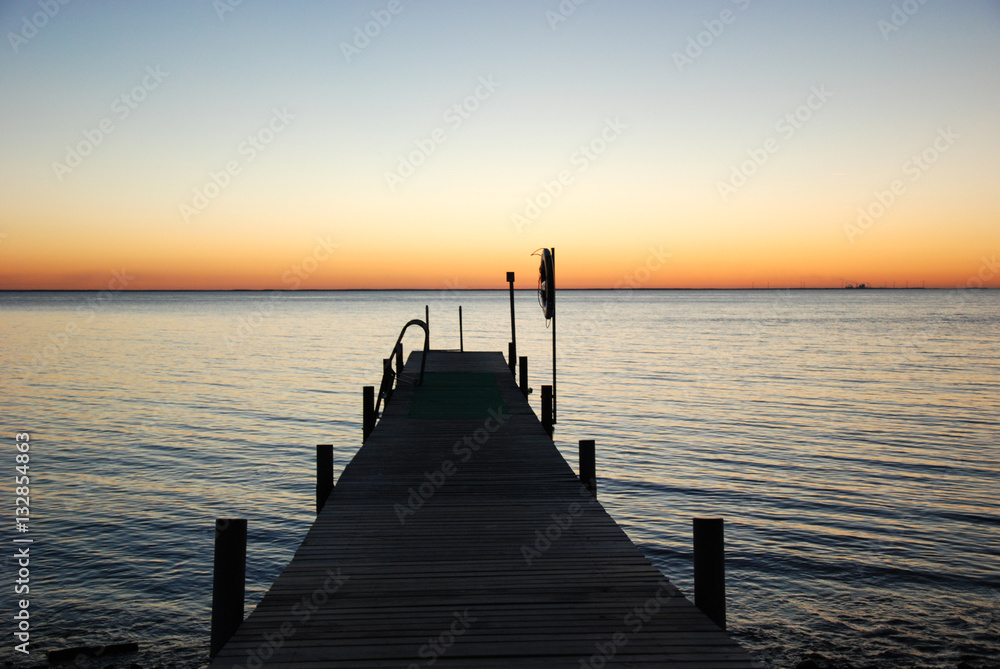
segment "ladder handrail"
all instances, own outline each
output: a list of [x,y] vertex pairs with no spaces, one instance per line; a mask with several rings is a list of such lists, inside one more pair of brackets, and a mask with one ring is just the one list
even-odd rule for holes
[[[406,331],[409,327],[415,325],[421,327],[424,332],[424,345],[419,376],[416,385],[422,385],[427,357],[429,349],[429,329],[425,321],[418,319],[412,319],[404,325],[390,353],[390,360],[400,346]],[[384,396],[387,403],[393,389],[394,380],[398,388],[398,376],[392,369],[392,365],[390,364],[384,367],[382,381],[375,407],[375,413],[376,421],[379,414],[379,410]]]

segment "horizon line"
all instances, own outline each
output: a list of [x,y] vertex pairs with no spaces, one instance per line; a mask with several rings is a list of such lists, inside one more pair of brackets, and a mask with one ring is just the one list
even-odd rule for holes
[[[509,287],[501,288],[296,288],[194,288],[104,289],[82,288],[0,288],[0,293],[43,292],[121,292],[138,293],[161,292],[281,292],[285,293],[324,292],[471,292],[498,291],[509,292]],[[778,286],[774,287],[631,287],[618,288],[610,287],[578,287],[556,288],[560,291],[728,291],[821,290],[952,290],[956,289],[969,290],[1000,290],[1000,287],[983,286],[979,287],[965,286],[901,286],[874,286],[863,288],[854,288],[830,286],[813,287],[801,286]],[[514,288],[515,291],[536,291],[538,288]]]

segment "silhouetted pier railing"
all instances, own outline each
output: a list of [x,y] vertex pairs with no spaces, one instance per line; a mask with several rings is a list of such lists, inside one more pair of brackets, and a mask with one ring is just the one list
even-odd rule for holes
[[574,473],[527,402],[527,387],[518,385],[501,353],[434,351],[410,353],[379,420],[365,425],[365,442],[332,488],[324,481],[316,499],[321,510],[291,562],[215,657],[211,668],[428,667],[540,668],[661,667],[752,667],[749,656],[720,627],[688,600],[647,560],[597,501],[593,442],[581,444],[583,476]]

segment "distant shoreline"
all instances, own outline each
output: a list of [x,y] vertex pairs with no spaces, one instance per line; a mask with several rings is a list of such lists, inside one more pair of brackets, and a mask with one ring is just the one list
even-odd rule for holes
[[[264,292],[301,293],[389,292],[508,292],[509,288],[357,288],[323,289],[247,288],[169,289],[120,289],[112,292],[141,293],[241,293]],[[672,288],[598,288],[558,288],[559,292],[598,291],[619,292],[632,291],[655,292],[730,291],[744,291],[749,292],[772,291],[891,291],[954,290],[1000,290],[993,287],[929,287],[916,286],[912,287],[871,287],[862,289],[839,287],[782,287]],[[69,293],[104,292],[108,289],[0,289],[0,293]],[[536,288],[514,288],[519,292],[534,292]]]

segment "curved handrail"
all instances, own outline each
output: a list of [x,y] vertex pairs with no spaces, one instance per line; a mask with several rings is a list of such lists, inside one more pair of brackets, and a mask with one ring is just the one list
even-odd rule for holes
[[[390,354],[390,359],[400,345],[407,329],[412,325],[416,325],[422,328],[424,332],[424,345],[419,377],[415,385],[422,385],[429,348],[429,329],[427,323],[419,319],[412,319],[404,325],[394,345]],[[391,394],[393,382],[397,376],[390,365],[384,368],[382,382],[376,403],[374,415],[377,419],[382,401],[384,395],[386,398],[386,402],[388,402],[388,395]]]

